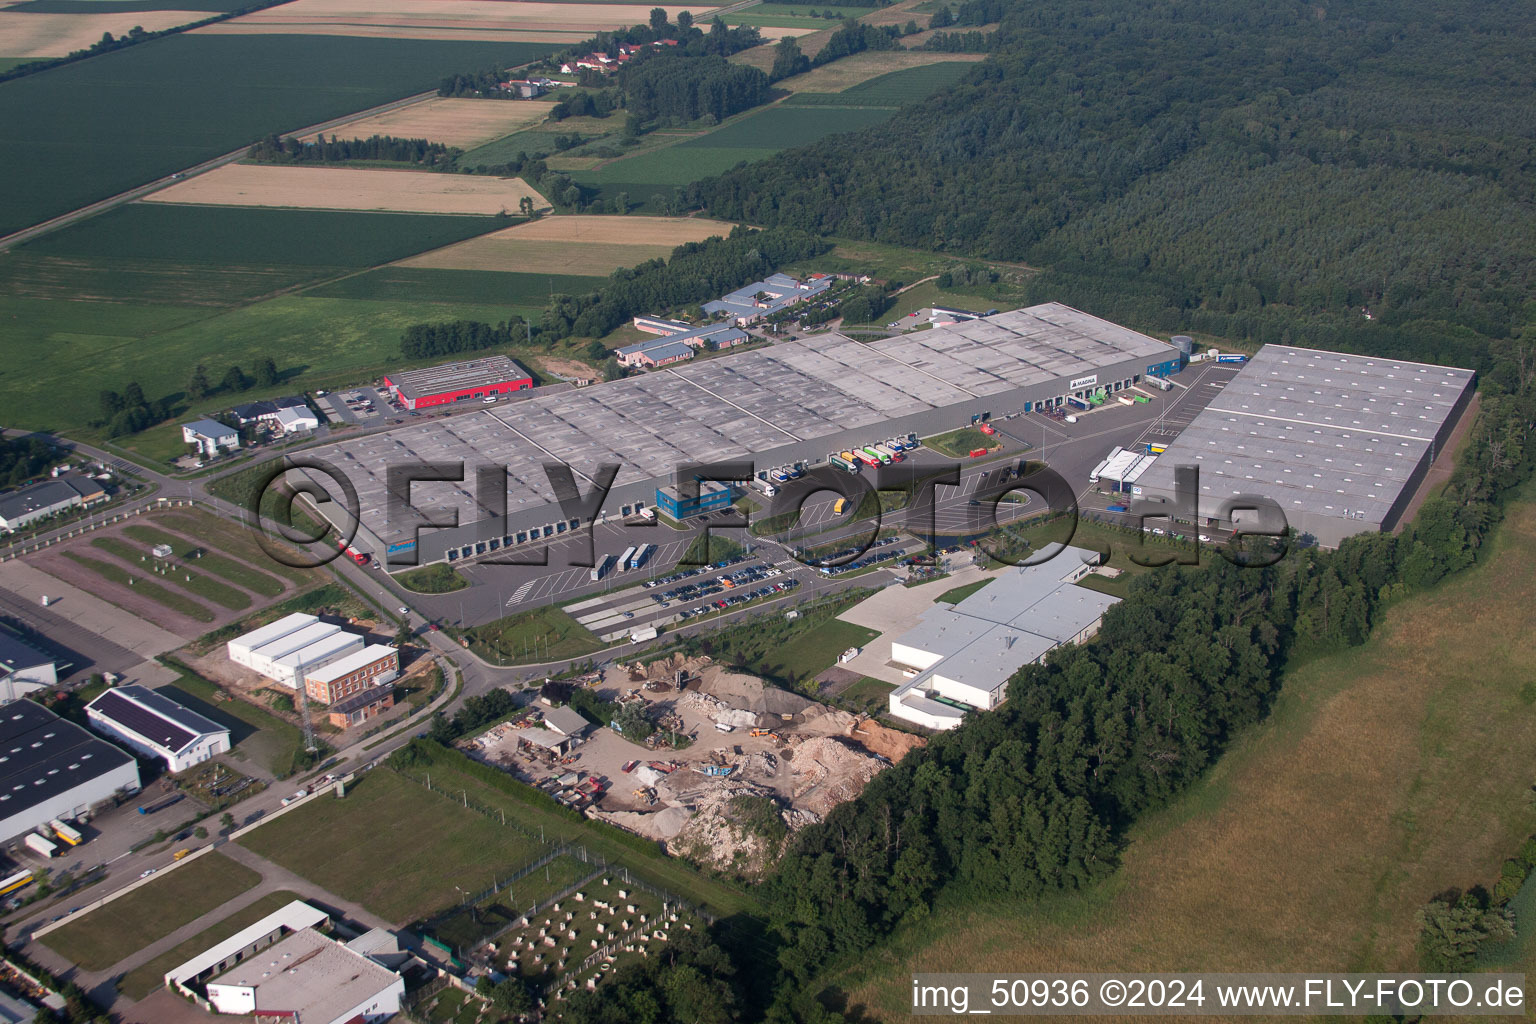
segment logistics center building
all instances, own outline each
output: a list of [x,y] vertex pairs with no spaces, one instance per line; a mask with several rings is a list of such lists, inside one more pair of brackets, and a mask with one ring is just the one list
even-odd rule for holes
[[467,401],[498,397],[533,387],[532,375],[518,363],[504,355],[495,355],[472,360],[392,373],[383,379],[386,387],[395,393],[405,407],[413,411]]
[[1231,528],[1243,519],[1242,502],[1223,511],[1227,502],[1242,495],[1271,499],[1283,511],[1288,526],[1330,548],[1353,534],[1394,528],[1471,401],[1475,374],[1469,370],[1399,360],[1269,344],[1260,350],[1131,487],[1132,497],[1173,504],[1176,466],[1197,466],[1199,485],[1196,515],[1172,517],[1199,527]]
[[[680,464],[755,459],[762,466],[824,461],[829,453],[896,433],[938,434],[987,414],[995,418],[1065,405],[1067,397],[1122,390],[1146,376],[1178,372],[1184,357],[1174,346],[1055,302],[868,343],[831,333],[672,366],[623,380],[537,395],[510,405],[339,442],[313,452],[351,480],[359,493],[361,522],[355,545],[400,565],[466,558],[578,529],[585,522],[559,508],[544,466],[551,462],[569,464],[584,495],[599,465],[616,462],[621,467],[601,514],[629,515],[652,503],[657,489],[674,483]],[[390,463],[464,463],[464,482],[416,482],[409,503],[424,517],[458,516],[458,527],[420,531],[406,507],[392,517],[385,476]],[[495,496],[478,493],[477,466],[506,467],[505,512]],[[321,511],[345,530],[354,525],[337,503],[325,502]]]

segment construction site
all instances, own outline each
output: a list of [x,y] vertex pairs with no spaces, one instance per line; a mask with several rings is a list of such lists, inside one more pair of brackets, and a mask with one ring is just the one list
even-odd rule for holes
[[560,719],[569,708],[532,705],[514,722],[503,723],[460,743],[470,755],[507,771],[588,815],[662,843],[670,854],[751,877],[772,863],[785,836],[826,817],[835,806],[857,796],[873,777],[927,740],[765,684],[761,679],[713,664],[709,658],[677,655],[647,665],[615,666],[576,682],[610,707],[638,709],[655,730],[641,743],[608,726],[571,730]]

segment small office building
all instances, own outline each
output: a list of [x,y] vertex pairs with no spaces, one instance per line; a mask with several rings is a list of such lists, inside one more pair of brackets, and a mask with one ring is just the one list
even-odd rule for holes
[[689,497],[684,495],[677,486],[669,485],[657,489],[655,493],[655,505],[658,510],[677,521],[728,507],[732,505],[732,492],[727,486],[715,481],[700,481],[697,486],[697,495]]
[[184,442],[195,446],[201,455],[207,458],[215,456],[222,451],[233,451],[238,449],[240,445],[239,433],[236,429],[211,419],[203,418],[181,425]]
[[399,656],[396,647],[382,644],[371,644],[355,650],[343,657],[306,672],[305,681],[306,691],[310,699],[329,705],[350,696],[394,680],[399,673]]

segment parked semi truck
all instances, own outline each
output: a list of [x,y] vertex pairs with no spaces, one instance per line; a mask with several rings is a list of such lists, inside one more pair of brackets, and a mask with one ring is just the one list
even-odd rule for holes
[[874,446],[876,453],[880,455],[883,461],[892,462],[899,461],[901,456],[894,452],[883,444],[878,444]]
[[613,563],[613,556],[604,554],[590,572],[590,580],[595,582],[600,580],[607,574]]
[[626,572],[630,567],[630,562],[637,549],[633,546],[628,546],[621,554],[618,559],[618,572]]
[[157,802],[138,807],[138,813],[142,815],[155,813],[171,806],[179,802],[182,798],[182,794],[173,794]]
[[355,563],[361,566],[366,565],[371,561],[371,555],[366,552],[360,551],[350,545],[344,540],[338,542],[338,549],[345,554],[353,559]]
[[763,476],[759,476],[752,481],[752,485],[766,497],[774,497],[777,493],[777,488]]
[[34,852],[45,858],[54,858],[58,852],[58,846],[35,831],[27,834],[24,840],[25,845]]
[[876,460],[874,464],[878,465],[891,463],[892,459],[889,452],[882,454],[878,447],[868,445],[860,449],[866,454]]
[[84,841],[84,837],[80,832],[61,820],[55,819],[49,822],[49,827],[60,840],[72,847],[81,845]]
[[854,451],[853,453],[858,460],[868,465],[877,467],[882,464],[878,456],[872,452],[862,448]]
[[858,472],[858,468],[857,464],[846,459],[836,453],[828,455],[828,462],[837,468],[850,472]]
[[637,569],[641,568],[655,550],[655,545],[646,544],[638,547],[634,552],[629,561],[629,569]]

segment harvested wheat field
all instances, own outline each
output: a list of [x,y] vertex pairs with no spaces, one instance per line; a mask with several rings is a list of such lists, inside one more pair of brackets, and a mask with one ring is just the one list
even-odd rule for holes
[[152,32],[202,20],[211,16],[208,12],[165,10],[158,11],[87,14],[56,14],[19,11],[0,11],[0,51],[6,58],[32,58],[61,57],[98,43],[106,32],[121,37],[137,25]]
[[148,196],[144,201],[176,204],[458,214],[518,213],[521,198],[532,196],[538,209],[550,206],[541,195],[517,178],[508,179],[414,171],[268,165],[236,163],[221,167]]
[[944,62],[976,62],[985,59],[985,54],[958,54],[900,51],[867,52],[843,58],[806,73],[781,81],[777,87],[794,92],[836,93],[892,72]]
[[402,261],[399,265],[439,269],[467,269],[605,276],[615,269],[669,254],[673,248],[685,243],[728,234],[733,225],[708,219],[626,216],[550,216],[478,237]]
[[422,138],[449,146],[470,149],[540,123],[546,118],[554,103],[542,100],[491,100],[436,97],[426,101],[350,123],[344,129],[324,134],[347,138],[366,138],[377,135],[405,138]]
[[[595,32],[626,27],[649,20],[650,7],[632,4],[513,2],[498,0],[299,0],[197,30],[222,34],[300,34],[370,36],[394,38],[575,42],[592,36]],[[670,17],[688,8],[666,7]]]

